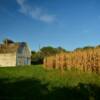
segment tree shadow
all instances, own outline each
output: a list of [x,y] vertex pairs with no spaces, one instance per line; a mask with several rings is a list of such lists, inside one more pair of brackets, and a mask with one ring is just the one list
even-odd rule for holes
[[79,83],[77,86],[73,87],[65,87],[59,88],[61,87],[52,88],[52,90],[49,90],[48,87],[49,83],[47,84],[42,84],[40,80],[34,79],[33,78],[31,79],[20,80],[16,82],[11,82],[7,81],[8,79],[4,78],[6,79],[0,79],[0,100],[100,100],[100,87],[96,85],[92,84],[87,84]]
[[30,79],[20,80],[16,82],[7,82],[8,79],[0,79],[0,100],[38,100],[45,99],[44,97],[45,93],[48,93],[48,90],[45,83],[45,85],[42,85],[40,81],[35,79]]
[[92,84],[87,84],[79,83],[78,85],[74,87],[70,87],[56,88],[51,92],[49,93],[48,98],[50,98],[50,100],[57,100],[55,99],[60,100],[100,100],[100,87],[97,86]]

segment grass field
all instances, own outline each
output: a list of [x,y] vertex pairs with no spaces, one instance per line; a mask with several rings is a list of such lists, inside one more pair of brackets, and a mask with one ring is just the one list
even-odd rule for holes
[[75,70],[71,71],[64,71],[63,73],[59,70],[50,70],[48,71],[43,69],[42,66],[43,65],[35,65],[33,66],[20,67],[10,68],[0,68],[0,100],[100,100],[100,75],[98,75],[94,73],[88,73],[76,71]]

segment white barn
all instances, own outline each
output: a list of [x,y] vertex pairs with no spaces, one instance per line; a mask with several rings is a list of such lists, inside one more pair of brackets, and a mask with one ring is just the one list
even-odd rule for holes
[[28,46],[27,43],[23,42],[14,42],[11,40],[6,39],[4,43],[2,44],[0,44],[0,67],[8,67],[6,66],[11,67],[23,65],[30,65],[31,63],[31,51]]

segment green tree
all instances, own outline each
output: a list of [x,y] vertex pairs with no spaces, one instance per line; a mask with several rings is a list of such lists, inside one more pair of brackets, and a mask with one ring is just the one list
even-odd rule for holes
[[57,52],[56,48],[50,47],[52,46],[46,46],[48,47],[44,47],[40,49],[40,54],[44,57],[56,54]]
[[69,52],[67,51],[65,51],[67,50],[61,47],[57,47],[56,49],[57,53],[65,52]]
[[83,46],[83,50],[91,49],[95,49],[94,48],[93,46],[85,46],[84,48]]
[[31,58],[31,64],[43,64],[43,58],[40,54],[39,52],[32,51]]
[[48,56],[54,55],[62,52],[66,52],[66,50],[61,47],[55,48],[51,46],[46,46],[48,47],[43,47],[38,51],[37,52],[33,51],[32,52],[32,57],[31,58],[32,64],[42,64],[43,63],[43,59]]

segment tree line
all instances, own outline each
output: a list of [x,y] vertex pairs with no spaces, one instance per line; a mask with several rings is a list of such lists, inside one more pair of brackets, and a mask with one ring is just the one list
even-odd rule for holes
[[[94,49],[95,47],[91,46],[86,46],[82,48],[77,48],[72,51],[69,51],[61,47],[57,47],[57,48],[50,46],[45,46],[47,47],[43,47],[39,49],[41,50],[35,51],[30,52],[32,53],[31,58],[31,63],[34,64],[43,64],[43,59],[46,57],[55,55],[63,52],[66,53],[66,52],[69,53],[75,51],[80,51],[90,49]],[[97,45],[99,46],[95,46],[98,47],[100,47],[100,45]]]
[[51,46],[46,46],[48,47],[42,47],[40,50],[36,51],[32,51],[31,54],[32,52],[31,59],[31,63],[34,64],[43,64],[43,59],[46,57],[57,54],[63,52],[69,52],[65,50],[67,49],[65,49],[61,47],[59,47],[55,48]]

